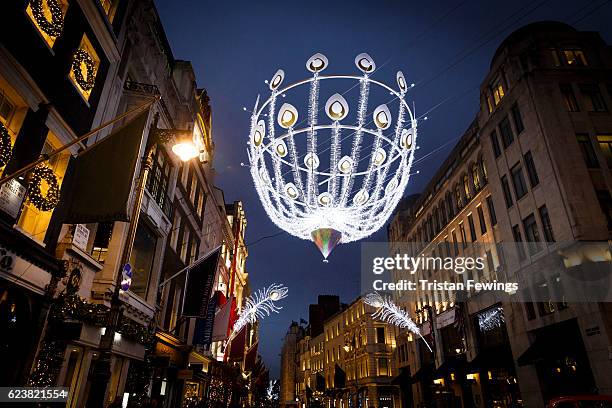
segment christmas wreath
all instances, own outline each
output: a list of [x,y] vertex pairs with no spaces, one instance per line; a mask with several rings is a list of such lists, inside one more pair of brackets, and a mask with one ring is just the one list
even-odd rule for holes
[[[57,0],[31,0],[30,4],[33,15],[39,27],[48,35],[52,37],[57,37],[62,33],[64,20],[64,16]],[[43,9],[43,1],[46,1],[49,10],[51,15],[51,21],[48,20]]]
[[[95,65],[94,61],[88,52],[82,49],[78,49],[75,53],[74,58],[72,64],[72,69],[75,79],[77,83],[83,90],[87,91],[91,90],[94,86],[95,74]],[[84,63],[86,70],[86,75],[84,78],[83,73],[81,67]]]
[[[32,204],[38,209],[42,211],[51,211],[58,204],[60,196],[59,184],[56,176],[52,169],[44,165],[38,165],[33,171],[31,175],[28,189],[29,199]],[[41,188],[41,184],[44,179],[48,185],[48,191],[44,196]]]
[[0,168],[6,165],[10,159],[12,154],[12,149],[11,138],[9,133],[6,127],[0,121]]

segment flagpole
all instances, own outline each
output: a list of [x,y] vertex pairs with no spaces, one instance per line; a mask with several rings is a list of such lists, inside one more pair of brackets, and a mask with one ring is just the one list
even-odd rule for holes
[[48,160],[52,157],[71,147],[72,146],[85,140],[107,127],[136,112],[146,109],[161,98],[157,96],[147,102],[123,113],[110,120],[79,137],[62,146],[48,154],[43,154],[36,160],[10,174],[5,176],[0,179],[0,186],[4,184],[10,180],[20,176],[30,171],[39,164]]

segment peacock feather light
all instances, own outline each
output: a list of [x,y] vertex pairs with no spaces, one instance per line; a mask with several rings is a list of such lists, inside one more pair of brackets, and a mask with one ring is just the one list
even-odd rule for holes
[[421,337],[424,342],[430,351],[433,352],[430,346],[423,337],[418,327],[410,317],[407,312],[398,307],[394,302],[389,299],[384,297],[377,293],[369,293],[363,297],[363,302],[377,309],[377,311],[371,316],[374,318],[402,328],[408,329],[411,332]]
[[[397,89],[372,78],[377,65],[368,54],[362,53],[356,57],[355,64],[361,73],[357,75],[322,75],[329,63],[324,55],[317,53],[307,61],[306,67],[313,75],[283,87],[285,72],[279,69],[268,83],[271,93],[260,105],[258,96],[252,115],[248,151],[251,174],[258,194],[267,214],[278,227],[299,238],[314,241],[326,259],[336,245],[362,239],[372,234],[383,226],[402,197],[408,181],[416,147],[417,121],[404,97],[409,88],[401,71],[396,73]],[[394,126],[391,109],[397,112]],[[356,100],[353,108],[347,98]]]
[[493,308],[486,310],[478,314],[478,322],[479,328],[481,332],[485,332],[500,327],[505,323],[505,319],[502,306],[498,306]]
[[273,284],[268,287],[259,290],[245,300],[245,304],[238,318],[233,326],[230,338],[233,338],[248,323],[253,323],[274,313],[278,313],[283,307],[274,304],[278,301],[287,297],[288,293],[288,288],[281,284]]

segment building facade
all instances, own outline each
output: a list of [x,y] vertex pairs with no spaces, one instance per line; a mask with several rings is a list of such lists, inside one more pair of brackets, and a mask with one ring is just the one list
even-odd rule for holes
[[324,320],[321,334],[310,330],[316,326],[316,313],[308,326],[303,327],[294,322],[290,328],[283,346],[281,373],[281,384],[286,406],[311,407],[366,407],[389,408],[401,406],[399,387],[393,382],[398,374],[398,367],[396,363],[396,328],[372,319],[373,307],[364,304],[359,298],[349,305],[340,305],[339,310]]
[[[10,3],[4,14],[15,23],[0,32],[1,176],[7,176],[41,157],[50,158],[32,172],[8,180],[0,186],[1,243],[3,260],[0,275],[2,332],[7,334],[1,346],[6,369],[2,370],[2,385],[57,385],[71,387],[67,407],[106,406],[115,400],[138,407],[151,397],[161,406],[177,406],[209,399],[223,406],[242,405],[244,382],[237,381],[252,370],[257,341],[257,327],[251,327],[241,362],[228,362],[224,357],[225,341],[249,291],[245,262],[248,255],[244,241],[246,218],[241,201],[226,206],[222,191],[214,185],[214,144],[212,139],[210,102],[205,90],[197,88],[192,64],[174,57],[153,1],[121,0],[64,0],[46,1],[26,0]],[[113,215],[75,224],[67,223],[74,197],[79,195],[77,171],[84,155],[128,130],[141,137],[136,146],[133,174],[129,173],[125,220],[118,221]],[[210,270],[211,288],[202,296],[212,313],[196,317],[183,315],[183,305],[188,288],[186,269],[219,246],[221,260]],[[111,345],[110,374],[101,399],[92,390],[98,386],[103,350],[102,342],[108,326],[113,294],[122,273],[121,310]],[[187,132],[200,155],[185,163],[171,149],[179,131]],[[128,220],[135,216],[135,205],[139,215],[132,246]],[[215,313],[229,301],[227,319],[216,322]],[[137,198],[144,167],[148,169],[140,203]],[[128,252],[131,275],[125,275],[123,257]],[[216,340],[211,337],[213,323],[223,328]],[[158,143],[165,131],[169,143]],[[75,142],[76,138],[91,133],[91,137]],[[68,148],[55,155],[57,149],[70,144]]]
[[481,87],[481,107],[476,118],[422,194],[406,208],[399,210],[388,229],[393,252],[453,257],[480,256],[486,261],[483,269],[460,275],[445,270],[423,271],[425,278],[452,281],[519,282],[519,290],[499,296],[488,291],[456,293],[440,290],[396,293],[396,300],[414,314],[423,334],[435,345],[435,352],[430,354],[416,338],[398,341],[409,374],[414,405],[437,399],[449,405],[459,402],[464,406],[543,406],[550,398],[561,395],[591,393],[610,394],[612,364],[609,358],[612,336],[609,303],[596,302],[597,296],[581,300],[558,295],[571,293],[571,273],[587,278],[596,272],[610,270],[609,228],[610,210],[610,151],[608,141],[612,126],[609,110],[612,97],[609,81],[612,57],[609,46],[594,32],[580,32],[560,22],[531,23],[510,35],[499,47]]

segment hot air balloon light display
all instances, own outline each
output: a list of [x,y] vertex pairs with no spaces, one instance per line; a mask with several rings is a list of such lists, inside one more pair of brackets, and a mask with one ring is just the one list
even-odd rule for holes
[[[368,54],[362,53],[355,58],[355,66],[362,72],[358,75],[322,75],[329,63],[324,55],[317,53],[307,61],[306,66],[313,76],[284,86],[285,72],[279,69],[267,83],[271,92],[269,98],[260,104],[259,96],[252,114],[248,147],[251,174],[258,194],[266,213],[278,227],[299,238],[313,241],[326,259],[337,244],[356,241],[369,236],[383,226],[402,197],[408,181],[416,147],[417,121],[404,96],[410,87],[401,71],[396,74],[397,89],[370,77],[376,68],[375,62]],[[355,88],[356,105],[352,108],[346,99]],[[376,96],[381,103],[368,105]],[[389,106],[398,111],[394,119]],[[302,115],[297,107],[303,105]]]

